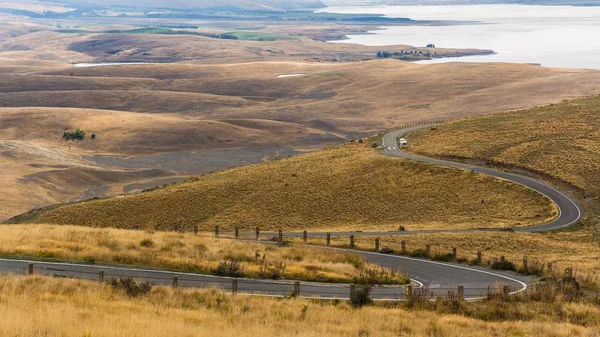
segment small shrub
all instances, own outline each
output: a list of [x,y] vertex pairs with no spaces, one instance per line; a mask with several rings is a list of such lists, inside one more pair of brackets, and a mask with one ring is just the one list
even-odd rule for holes
[[130,278],[121,278],[117,279],[112,279],[111,286],[116,289],[123,289],[128,296],[135,297],[139,296],[144,295],[150,292],[152,288],[151,284],[147,282],[139,282],[134,280]]
[[507,260],[495,260],[490,264],[491,269],[500,270],[505,270],[516,271],[516,269],[515,265],[511,262]]
[[427,252],[425,250],[421,249],[417,249],[411,252],[410,252],[409,256],[414,257],[427,257]]
[[140,246],[148,248],[150,248],[154,246],[154,244],[153,240],[149,239],[144,239],[140,242]]
[[394,252],[394,250],[392,248],[388,247],[384,247],[380,249],[380,253],[385,254],[393,254]]
[[243,267],[239,261],[231,260],[233,261],[225,261],[220,263],[213,271],[214,274],[220,276],[235,277],[239,277],[243,276]]
[[406,230],[405,226],[402,225],[398,227],[398,231],[402,232],[405,231],[406,231]]
[[449,254],[437,254],[431,257],[432,260],[436,261],[449,262],[453,262],[454,260],[454,258],[452,254],[448,253]]
[[94,132],[91,136],[91,140],[95,140],[96,139],[96,135]]
[[373,302],[370,296],[372,288],[370,285],[363,285],[365,286],[356,287],[356,289],[354,293],[350,295],[350,303],[353,307],[358,308],[365,306]]
[[79,129],[77,129],[75,130],[65,131],[63,134],[63,139],[66,140],[82,140],[85,138],[85,134],[86,134],[83,130]]
[[95,264],[95,258],[91,256],[87,256],[83,258],[83,262],[86,264],[90,264],[91,265]]

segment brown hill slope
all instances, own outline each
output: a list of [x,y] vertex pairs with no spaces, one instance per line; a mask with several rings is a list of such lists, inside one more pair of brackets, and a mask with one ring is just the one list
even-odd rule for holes
[[350,144],[301,156],[211,174],[160,189],[140,194],[68,205],[14,220],[26,222],[171,230],[185,228],[189,230],[195,224],[208,231],[217,223],[225,230],[237,225],[246,230],[259,226],[263,229],[274,230],[280,228],[288,230],[338,228],[394,230],[400,225],[406,225],[409,229],[450,227],[457,228],[518,226],[540,222],[555,215],[555,211],[547,199],[521,186],[466,172],[385,157],[365,145]]
[[419,131],[411,134],[411,150],[420,153],[437,156],[447,156],[477,159],[499,164],[521,167],[561,180],[596,198],[600,197],[600,97],[592,97],[528,110],[496,114],[483,117],[471,118],[439,126],[432,130]]

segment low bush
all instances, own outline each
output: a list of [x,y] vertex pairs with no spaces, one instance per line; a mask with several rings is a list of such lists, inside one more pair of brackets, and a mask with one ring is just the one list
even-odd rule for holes
[[213,274],[220,276],[235,277],[239,277],[243,276],[243,265],[238,261],[233,260],[227,261],[222,262],[214,269]]
[[426,251],[422,249],[417,249],[409,253],[409,256],[414,257],[426,257],[428,256]]
[[79,129],[67,131],[66,130],[63,134],[63,139],[66,140],[82,140],[86,137],[85,136],[86,133],[82,130],[78,128]]
[[372,288],[370,285],[364,285],[362,286],[357,286],[355,290],[350,297],[350,302],[353,307],[358,308],[365,306],[373,302],[370,296]]
[[117,279],[112,279],[111,284],[112,288],[120,289],[124,290],[128,296],[135,297],[139,296],[144,295],[150,292],[152,288],[152,284],[145,282],[139,282],[134,280],[130,278],[119,278]]
[[516,269],[515,265],[511,262],[505,259],[500,259],[502,260],[497,260],[493,261],[490,265],[491,268],[497,270],[505,270],[516,271]]
[[449,254],[437,254],[431,257],[431,260],[437,261],[448,262],[453,262],[454,260],[454,258],[452,254],[448,253]]

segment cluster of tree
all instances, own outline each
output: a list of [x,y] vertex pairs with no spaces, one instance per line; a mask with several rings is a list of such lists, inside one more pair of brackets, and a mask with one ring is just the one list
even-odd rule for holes
[[423,55],[427,57],[431,57],[433,55],[437,55],[437,53],[435,53],[431,54],[431,53],[427,51],[425,52],[416,50],[412,50],[404,51],[406,50],[401,50],[400,52],[378,51],[377,54],[377,58],[383,58],[402,57],[408,55]]
[[435,44],[427,44],[426,48],[436,48]]
[[86,133],[82,130],[81,129],[77,129],[75,130],[65,131],[63,134],[63,139],[66,140],[83,140],[85,136]]

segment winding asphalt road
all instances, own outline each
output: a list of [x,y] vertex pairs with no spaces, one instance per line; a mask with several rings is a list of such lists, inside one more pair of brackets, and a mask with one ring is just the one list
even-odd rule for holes
[[[445,296],[449,291],[457,293],[458,286],[463,286],[465,299],[477,299],[485,296],[490,288],[494,289],[506,285],[515,293],[526,290],[532,279],[509,272],[493,272],[483,268],[431,261],[403,256],[399,256],[337,248],[310,246],[314,249],[322,249],[351,252],[362,255],[369,261],[384,267],[408,272],[416,288],[423,287],[435,296]],[[129,277],[154,283],[168,285],[172,284],[174,275],[178,278],[178,287],[216,287],[232,291],[233,278],[145,269],[47,262],[7,259],[0,259],[0,273],[26,274],[29,263],[33,265],[35,273],[60,277],[91,279],[98,279],[100,271],[104,272],[105,280],[120,277]],[[560,212],[558,217],[549,223],[531,227],[514,229],[521,232],[535,232],[562,229],[575,223],[581,218],[581,212],[575,201],[560,191],[534,179],[519,175],[471,165],[411,155],[401,151],[397,144],[398,138],[409,132],[429,126],[414,126],[391,132],[383,136],[384,152],[389,155],[439,165],[468,170],[511,181],[532,189],[546,196],[556,204]],[[294,291],[294,284],[290,281],[236,279],[238,292],[243,293],[270,296],[288,296]],[[345,299],[349,297],[350,287],[346,284],[330,284],[301,282],[300,295],[304,297],[315,297],[333,299]],[[377,300],[405,300],[406,288],[390,286],[373,288],[372,297]],[[366,236],[409,235],[415,232],[335,232],[331,236]],[[298,237],[303,233],[284,233],[288,237]],[[327,233],[309,233],[310,237],[325,236]],[[464,232],[481,231],[465,229],[466,230],[450,230],[450,232]],[[448,231],[419,231],[418,233],[446,232]],[[274,236],[276,233],[263,233],[262,236]],[[271,243],[258,241],[258,245]]]

